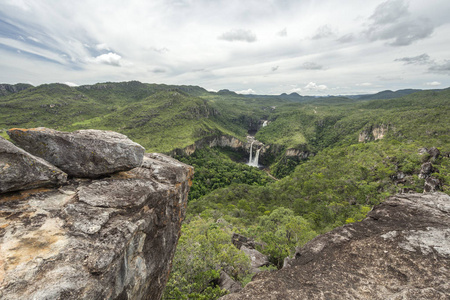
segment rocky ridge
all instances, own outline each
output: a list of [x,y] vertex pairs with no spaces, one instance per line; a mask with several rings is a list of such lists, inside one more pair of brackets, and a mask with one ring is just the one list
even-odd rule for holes
[[225,300],[244,299],[450,299],[450,195],[437,192],[421,194],[412,193],[393,196],[374,208],[362,222],[345,225],[317,237],[296,251],[294,258],[286,261],[283,269],[273,272],[259,272],[242,291],[220,298]]
[[[187,204],[187,197],[193,174],[193,168],[162,154],[142,154],[140,166],[112,172],[97,179],[85,177],[71,177],[66,181],[36,183],[33,188],[24,184],[21,191],[0,194],[0,299],[159,299],[166,284]],[[24,151],[8,142],[0,144],[0,149],[11,148],[22,156]],[[13,160],[7,170],[13,170],[18,163]],[[108,136],[108,132],[96,132],[97,136]]]

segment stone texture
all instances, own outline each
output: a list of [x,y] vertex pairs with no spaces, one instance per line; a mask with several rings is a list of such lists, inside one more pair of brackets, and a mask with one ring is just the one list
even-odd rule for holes
[[133,142],[124,135],[112,131],[92,130],[81,130],[70,133],[45,128],[23,129],[15,129],[8,130],[8,134],[15,143],[27,151],[34,155],[42,158],[54,165],[58,167],[69,175],[77,177],[86,177],[93,178],[119,171],[129,170],[141,165],[145,149],[138,144]]
[[223,289],[227,290],[231,293],[235,293],[240,291],[241,289],[242,291],[242,287],[240,283],[233,280],[229,275],[222,271],[220,273],[220,277],[218,281],[218,284],[221,289]]
[[380,124],[382,125],[374,126],[370,126],[369,128],[364,130],[360,132],[358,139],[359,142],[364,142],[376,140],[383,139],[386,134],[387,134],[389,130],[389,126],[388,125]]
[[242,251],[250,258],[251,262],[251,272],[253,273],[257,273],[261,270],[257,269],[260,267],[269,265],[269,261],[267,256],[254,249],[249,248],[243,245],[242,245],[240,249]]
[[38,157],[36,157],[17,147],[13,144],[0,136],[0,193],[19,190],[36,188],[45,186],[58,185],[64,183],[67,179],[67,174],[66,174],[46,161]]
[[187,204],[187,197],[193,173],[192,168],[168,157],[149,153],[142,167],[113,174],[110,178],[98,180],[74,178],[58,189],[30,190],[14,194],[0,195],[0,300],[59,299],[159,299],[166,284]]
[[227,300],[248,299],[399,299],[450,299],[450,196],[442,193],[429,194],[402,194],[389,198],[383,203],[375,207],[362,222],[345,225],[317,237],[296,251],[295,257],[287,262],[287,266],[278,271],[258,273],[248,285],[238,293],[228,295],[222,298]]
[[428,151],[427,151],[430,156],[431,157],[429,158],[434,160],[438,158],[440,154],[440,151],[435,147],[431,147],[433,148],[428,149]]

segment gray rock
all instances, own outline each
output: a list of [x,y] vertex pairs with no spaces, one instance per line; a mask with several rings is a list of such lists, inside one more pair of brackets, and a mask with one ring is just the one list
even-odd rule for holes
[[433,177],[429,177],[425,179],[424,190],[425,193],[432,192],[436,192],[441,190],[441,181],[438,179]]
[[450,196],[442,193],[416,194],[400,194],[389,198],[385,202],[375,207],[362,222],[345,225],[317,237],[296,251],[294,258],[287,261],[283,269],[272,272],[262,272],[255,275],[252,281],[238,293],[228,295],[221,298],[225,300],[256,299],[260,300],[271,299],[448,299],[450,292],[450,214]]
[[167,280],[186,210],[188,193],[193,173],[193,168],[164,156],[154,154],[144,167],[116,173],[107,179],[74,179],[59,189],[41,190],[30,193],[0,195],[0,300],[54,299],[160,299]]
[[69,175],[77,177],[85,177],[94,178],[119,171],[129,170],[141,165],[145,149],[138,144],[133,142],[124,135],[112,131],[90,130],[81,130],[70,133],[45,128],[21,129],[15,128],[8,131],[9,136],[21,147],[34,155],[44,159],[58,167]]
[[236,248],[241,249],[242,246],[246,246],[247,248],[254,249],[258,246],[262,248],[264,248],[265,244],[257,242],[250,238],[248,238],[242,235],[237,233],[233,233],[232,236],[232,242],[235,246]]
[[435,147],[433,147],[427,150],[427,151],[430,156],[431,157],[429,158],[434,160],[438,158],[440,154],[440,151]]
[[13,144],[0,136],[0,193],[29,189],[47,186],[52,186],[63,184],[67,179],[67,175],[63,172],[43,159],[36,157],[17,147]]
[[431,162],[426,162],[422,164],[421,169],[419,174],[419,178],[427,178],[431,175],[434,170],[434,169]]
[[229,275],[222,271],[220,272],[220,276],[218,284],[221,289],[224,289],[230,292],[230,293],[234,293],[238,292],[242,289],[242,285],[238,282],[234,281]]
[[240,249],[242,251],[250,258],[251,262],[251,267],[252,273],[256,273],[259,272],[259,267],[265,266],[269,265],[269,261],[267,256],[254,249],[247,248],[246,246],[242,245]]

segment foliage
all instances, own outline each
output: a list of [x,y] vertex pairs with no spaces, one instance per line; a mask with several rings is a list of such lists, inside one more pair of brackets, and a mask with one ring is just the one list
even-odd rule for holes
[[273,181],[266,173],[257,168],[248,166],[244,164],[234,162],[225,154],[226,152],[218,148],[212,149],[208,148],[199,150],[192,155],[187,157],[181,156],[176,158],[185,163],[191,165],[195,168],[195,173],[188,200],[197,199],[216,189],[235,184],[263,185]]
[[250,260],[243,252],[239,250],[231,243],[230,234],[230,230],[222,223],[217,223],[213,220],[199,217],[194,217],[190,221],[183,224],[182,233],[178,243],[177,250],[174,258],[172,271],[164,294],[163,299],[215,299],[226,293],[213,284],[219,278],[221,269],[224,271],[236,280],[243,280],[249,274],[250,266]]

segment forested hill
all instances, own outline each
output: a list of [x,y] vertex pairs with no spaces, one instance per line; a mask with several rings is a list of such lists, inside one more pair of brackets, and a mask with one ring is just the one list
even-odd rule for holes
[[[418,192],[440,190],[450,195],[450,89],[415,92],[390,99],[364,100],[353,97],[304,97],[296,94],[275,96],[240,95],[230,91],[209,92],[200,87],[147,84],[134,81],[118,83],[104,83],[75,87],[59,84],[48,84],[35,87],[27,85],[1,85],[0,102],[0,135],[7,137],[6,130],[13,127],[47,127],[67,131],[90,128],[119,131],[144,146],[148,152],[171,152],[214,137],[227,136],[248,146],[240,148],[203,148],[188,156],[177,156],[178,159],[195,167],[195,173],[187,210],[188,216],[183,227],[165,299],[214,299],[223,294],[216,284],[221,271],[225,271],[234,279],[244,284],[252,278],[248,258],[230,243],[232,233],[237,232],[266,246],[257,249],[269,257],[270,268],[281,267],[286,256],[318,234],[326,232],[338,226],[363,219],[372,206],[383,201],[387,196],[400,192]],[[252,149],[262,151],[258,161],[264,165],[265,171],[245,165],[250,145],[246,138],[249,133],[254,134],[257,141]]]

